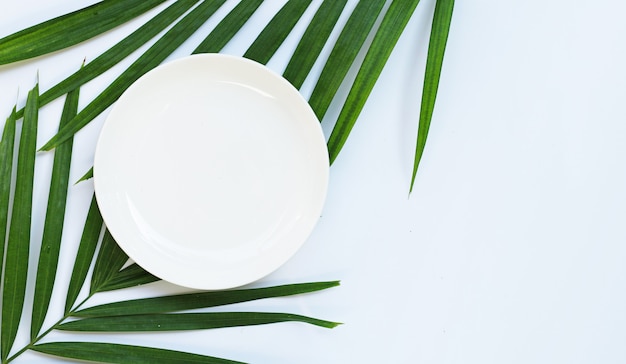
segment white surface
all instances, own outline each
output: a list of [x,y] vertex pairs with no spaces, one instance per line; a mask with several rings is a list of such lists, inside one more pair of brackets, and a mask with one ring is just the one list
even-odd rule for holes
[[140,266],[166,281],[190,288],[212,290],[233,288],[254,282],[275,270],[292,256],[309,236],[319,218],[327,191],[329,163],[327,148],[320,124],[308,103],[289,82],[262,65],[244,58],[217,54],[202,54],[182,58],[162,65],[140,78],[118,100],[106,120],[97,143],[94,164],[94,189],[105,224],[122,249]]
[[[342,279],[342,286],[317,294],[238,305],[241,310],[289,311],[346,323],[333,330],[293,324],[169,334],[92,336],[88,339],[162,346],[261,363],[625,363],[626,205],[626,68],[625,21],[626,2],[614,0],[505,2],[493,0],[457,2],[431,132],[413,195],[407,197],[414,145],[424,62],[433,0],[423,0],[404,33],[341,155],[331,168],[328,197],[321,220],[301,250],[287,264],[258,284],[262,285],[319,280]],[[121,29],[64,53],[0,69],[1,109],[8,113],[19,86],[21,104],[39,69],[43,89],[79,67],[85,55],[90,59],[125,33]],[[4,35],[25,25],[74,8],[75,2],[27,0],[6,4],[0,16],[0,32]],[[101,118],[78,135],[72,177],[77,180],[92,164],[94,142],[101,124]],[[240,56],[281,1],[267,1],[242,36],[224,50]],[[74,186],[68,218],[79,226],[87,208],[91,185]],[[101,301],[176,291],[165,284],[103,297]],[[281,72],[294,45],[291,37],[269,66]],[[86,101],[107,82],[103,79],[82,90]],[[42,123],[41,146],[53,132],[55,126]],[[60,103],[45,108],[51,124],[60,110]],[[43,208],[38,209],[34,236],[40,236]],[[42,357],[29,353],[21,362],[40,363]],[[58,281],[66,282],[70,267],[61,266]],[[42,167],[36,177],[46,182],[49,172]],[[71,334],[56,334],[51,339],[76,339]],[[72,256],[72,247],[65,246],[63,256]],[[313,84],[306,82],[302,92],[307,95]],[[75,241],[77,233],[69,231],[67,241]],[[36,198],[44,198],[47,191],[39,188]],[[200,38],[185,45],[191,50]],[[63,302],[62,288],[54,293]],[[26,341],[27,331],[23,330],[19,340]],[[200,33],[215,25],[214,18]]]

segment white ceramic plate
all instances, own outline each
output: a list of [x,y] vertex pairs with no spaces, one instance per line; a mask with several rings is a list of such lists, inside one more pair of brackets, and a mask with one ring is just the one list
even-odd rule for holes
[[154,275],[181,286],[211,290],[231,288],[252,282],[272,272],[289,259],[309,236],[320,215],[327,190],[329,164],[325,140],[318,121],[308,104],[286,80],[256,62],[233,56],[207,54],[192,56],[167,63],[146,74],[130,87],[117,102],[107,118],[97,145],[94,166],[94,180],[97,200],[107,227],[120,246],[135,262]]

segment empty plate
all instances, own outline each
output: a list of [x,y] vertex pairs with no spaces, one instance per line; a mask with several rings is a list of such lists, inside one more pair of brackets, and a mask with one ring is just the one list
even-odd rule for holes
[[120,246],[135,262],[154,275],[181,286],[212,290],[237,287],[259,279],[275,270],[292,256],[309,236],[321,213],[327,190],[329,163],[325,140],[316,116],[298,91],[284,79],[258,63],[239,57],[215,54],[192,55],[163,65],[143,76],[128,89],[116,103],[107,118],[97,144],[94,166],[94,181],[97,200],[106,225]]

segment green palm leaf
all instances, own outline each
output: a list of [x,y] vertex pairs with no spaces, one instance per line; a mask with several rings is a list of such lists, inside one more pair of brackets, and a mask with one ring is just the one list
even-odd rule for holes
[[448,36],[450,27],[454,5],[454,0],[437,0],[435,8],[428,52],[422,97],[415,157],[410,188],[410,192],[412,191],[416,176],[417,170],[423,154],[430,125],[432,118],[446,46]]
[[356,6],[338,38],[309,99],[309,103],[316,114],[319,120],[323,119],[331,102],[360,50],[383,7],[386,2],[383,0],[372,0],[368,1],[360,1]]
[[310,4],[312,0],[292,0],[287,2],[275,16],[271,20],[255,40],[243,56],[256,61],[262,64],[266,64],[289,34]]
[[116,273],[104,284],[99,288],[98,292],[102,292],[115,290],[132,287],[155,282],[161,279],[146,271],[141,267],[135,263],[134,263]]
[[90,179],[93,178],[93,167],[89,169],[75,184],[77,184],[79,183]]
[[337,323],[294,314],[258,312],[213,312],[207,313],[161,314],[133,315],[106,317],[101,317],[82,319],[61,324],[57,329],[68,331],[111,332],[169,331],[182,330],[188,330],[211,329],[240,326],[249,326],[293,321],[302,322],[326,328],[333,328],[340,324]]
[[102,242],[93,270],[90,288],[90,293],[92,294],[99,291],[102,286],[105,286],[114,275],[119,272],[123,265],[128,261],[128,257],[124,251],[120,248],[113,238],[108,230],[106,229]]
[[361,111],[385,64],[417,5],[420,0],[406,0],[402,1],[393,1],[387,11],[367,53],[346,100],[328,142],[329,155],[331,163],[335,160],[346,141]]
[[88,105],[69,123],[64,127],[49,141],[40,150],[51,150],[72,136],[116,101],[129,86],[144,74],[158,65],[196,31],[226,0],[206,0],[188,14],[172,28],[110,85]]
[[203,53],[215,53],[220,51],[234,36],[254,13],[263,2],[263,0],[242,0],[214,29],[197,47],[193,52],[194,54]]
[[[63,95],[79,87],[102,74],[128,56],[163,30],[200,0],[177,0],[173,4],[150,20],[142,26],[102,54],[65,79],[41,94],[40,99],[40,107],[45,105]],[[23,109],[17,112],[19,118]],[[93,29],[90,25],[88,29]]]
[[101,305],[76,311],[72,316],[81,317],[114,316],[159,313],[171,312],[201,308],[207,308],[267,298],[282,297],[313,292],[331,288],[339,285],[338,281],[303,283],[259,288],[194,293],[159,297],[131,300]]
[[22,60],[53,52],[79,43],[113,28],[130,20],[147,11],[165,1],[163,0],[106,0],[88,7],[50,20],[28,28],[0,39],[0,65]]
[[297,46],[283,74],[284,77],[293,84],[295,88],[300,88],[306,77],[310,71],[329,37],[348,0],[324,1],[314,16]]
[[38,86],[35,86],[28,94],[18,153],[16,185],[10,226],[6,250],[6,262],[3,280],[2,303],[2,321],[0,345],[1,357],[3,361],[7,358],[16,336],[23,308],[28,268],[33,191],[38,115]]
[[66,315],[74,305],[87,276],[92,262],[103,225],[103,220],[98,207],[96,199],[94,194],[87,215],[72,272],[68,289],[65,306]]
[[[74,359],[104,362],[157,363],[196,362],[235,363],[228,360],[164,349],[104,343],[66,342],[40,344],[41,340],[54,330],[121,331],[145,331],[182,330],[254,325],[288,321],[299,321],[324,327],[335,327],[336,323],[288,313],[230,312],[176,313],[183,310],[213,307],[273,297],[282,297],[317,291],[337,286],[338,282],[320,282],[214,292],[199,292],[110,303],[83,309],[83,305],[95,294],[153,282],[159,279],[134,263],[122,269],[128,258],[106,229],[96,258],[97,246],[103,231],[103,222],[94,196],[89,208],[68,288],[64,316],[49,328],[43,328],[56,271],[59,241],[63,227],[63,213],[68,185],[67,177],[73,135],[115,102],[134,81],[161,63],[192,35],[224,4],[225,0],[179,0],[173,2],[150,20],[81,69],[39,96],[37,87],[30,93],[24,109],[12,112],[4,127],[0,149],[0,252],[6,254],[6,265],[3,276],[0,357],[3,361],[11,361],[27,350]],[[348,137],[391,52],[418,4],[418,0],[396,1],[371,0],[357,2],[334,45],[308,101],[319,118],[323,118],[359,53],[368,48],[328,143],[331,162],[335,159]],[[38,108],[101,75],[169,27],[172,27],[79,113],[71,119],[65,111],[59,132],[41,149],[48,150],[57,147],[35,290],[35,300],[31,324],[31,342],[8,358],[22,315],[28,267],[35,147]],[[0,40],[0,64],[38,56],[73,45],[125,22],[163,2],[156,0],[106,0],[97,4],[28,28]],[[322,1],[302,36],[283,74],[297,89],[302,85],[329,39],[348,0]],[[436,6],[429,47],[413,174],[412,187],[432,116],[454,0],[438,0]],[[243,56],[267,64],[311,4],[313,0],[290,0],[272,17]],[[218,52],[240,31],[264,0],[241,0],[196,48],[193,53]],[[23,114],[24,120],[16,167],[12,166],[16,122]],[[365,43],[385,6],[389,5],[369,47]],[[90,293],[81,303],[76,303],[81,291],[87,285]],[[13,172],[18,178],[12,197],[11,180]],[[91,169],[80,181],[90,178],[94,174]],[[9,216],[11,196],[15,203]],[[5,253],[5,230],[9,232]],[[91,282],[85,283],[92,268]],[[70,94],[65,104],[73,102]]]
[[108,363],[149,364],[203,363],[207,364],[244,364],[239,362],[196,354],[170,350],[146,347],[117,344],[85,342],[54,342],[35,345],[32,350],[42,353],[67,358]]
[[[13,157],[16,127],[16,113],[14,108],[5,123],[1,140],[0,141],[0,257],[4,257],[4,253],[6,241],[6,235],[8,219],[10,198],[12,170],[13,168]],[[3,264],[3,259],[0,259],[0,272],[2,272]]]
[[[31,339],[37,336],[43,324],[48,308],[56,274],[65,214],[65,209],[68,191],[70,167],[72,153],[73,139],[69,140],[58,147],[55,151],[48,203],[37,271],[31,326]],[[74,90],[67,95],[60,123],[60,127],[64,126],[77,113],[79,94],[79,90]]]

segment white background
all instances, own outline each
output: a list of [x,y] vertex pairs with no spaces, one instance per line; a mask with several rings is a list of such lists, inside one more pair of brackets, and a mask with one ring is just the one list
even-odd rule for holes
[[[296,323],[254,327],[160,334],[90,335],[86,339],[166,347],[258,363],[626,363],[626,228],[626,21],[626,3],[617,0],[508,2],[493,0],[457,1],[439,93],[427,147],[412,195],[408,195],[426,49],[434,0],[423,0],[407,27],[340,156],[332,167],[327,203],[318,226],[303,248],[282,268],[254,285],[259,286],[297,282],[341,279],[342,286],[316,294],[238,304],[237,309],[293,312],[345,323],[333,331]],[[38,73],[43,91],[100,53],[148,18],[144,17],[92,41],[53,55],[0,68],[0,112],[7,116],[16,99],[22,104]],[[25,0],[4,2],[0,15],[0,35],[7,35],[22,28],[94,2]],[[72,188],[63,261],[71,262],[93,187],[90,181]],[[103,116],[77,135],[71,178],[75,181],[91,166],[95,141]],[[223,50],[240,56],[271,16],[285,1],[266,1],[241,34]],[[34,241],[41,233],[51,155],[38,156]],[[91,303],[185,291],[162,283],[97,298]],[[53,134],[62,104],[58,102],[43,109],[39,146]],[[49,325],[60,314],[71,263],[61,264]],[[235,2],[230,0],[172,59],[188,54]],[[124,68],[116,67],[112,73],[83,88],[82,106]],[[268,66],[281,73],[296,41],[290,37]],[[19,362],[41,363],[45,357],[26,353]],[[53,333],[49,339],[76,340],[72,334]],[[324,127],[328,137],[330,120],[339,111],[336,103]],[[316,1],[303,18],[308,21],[321,1]],[[301,90],[307,97],[313,85],[309,80]],[[293,32],[301,35],[307,22],[303,20]],[[19,332],[18,343],[26,343],[27,330]]]

